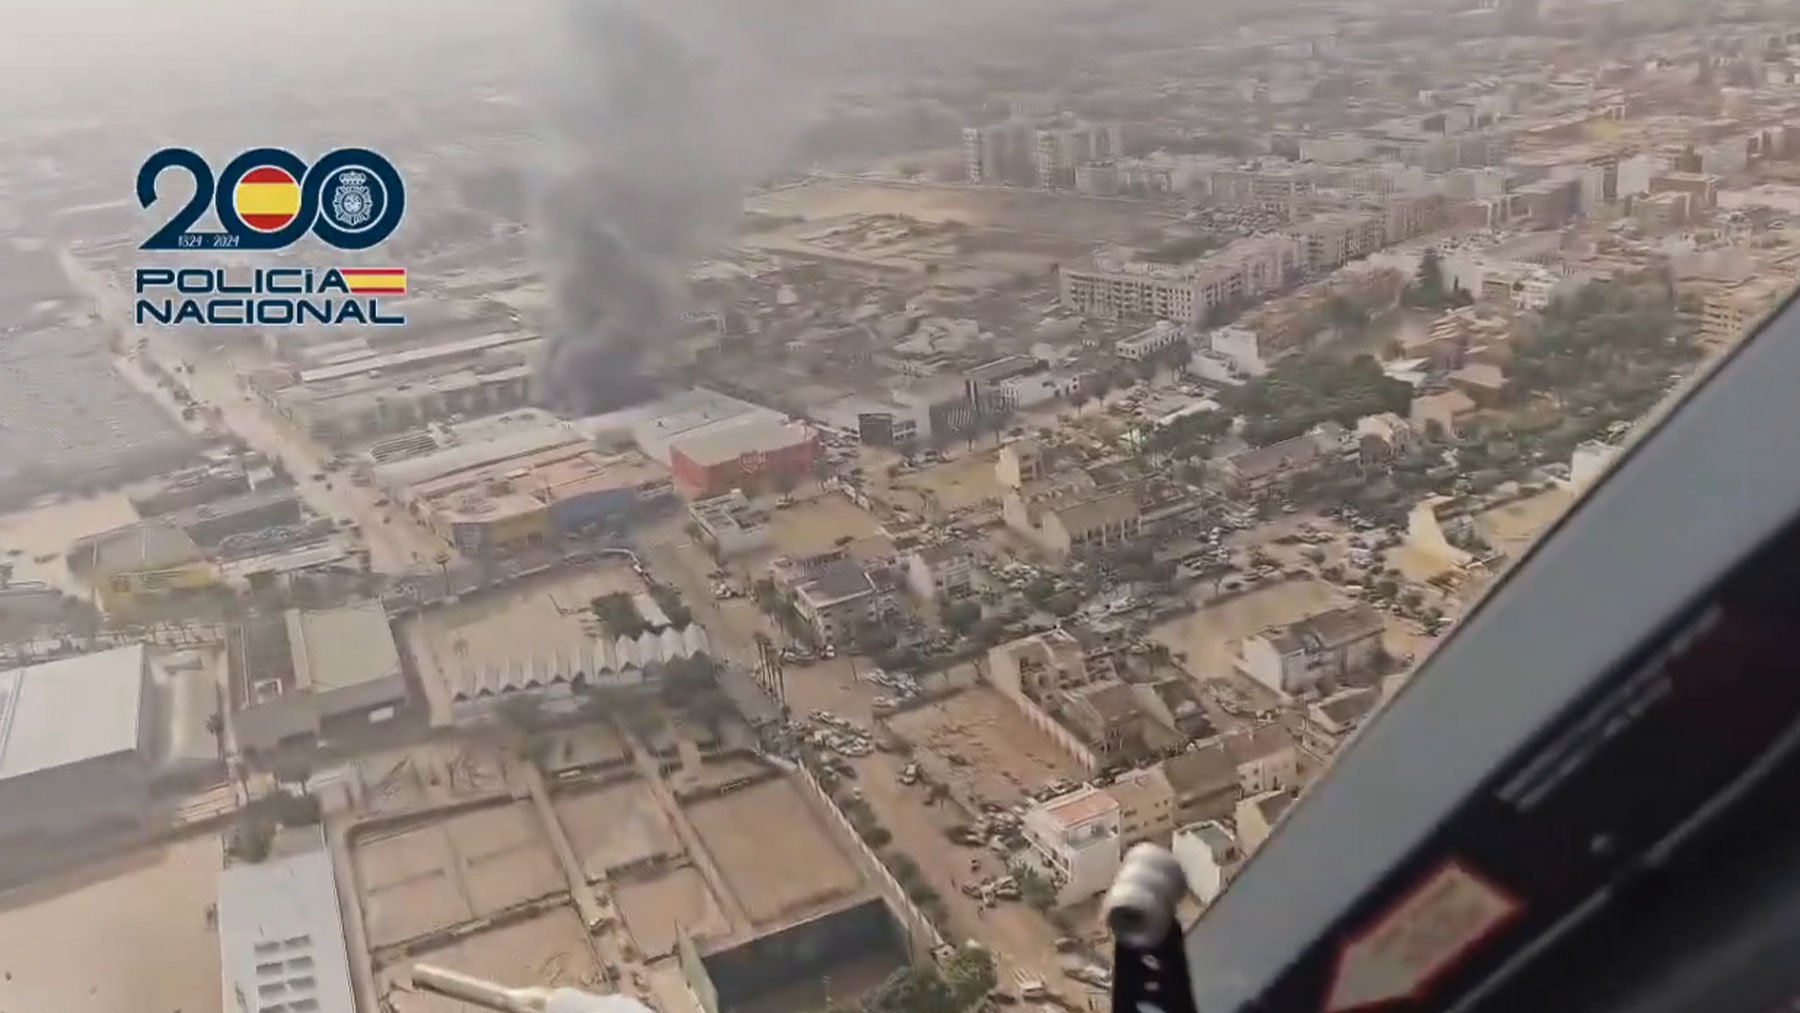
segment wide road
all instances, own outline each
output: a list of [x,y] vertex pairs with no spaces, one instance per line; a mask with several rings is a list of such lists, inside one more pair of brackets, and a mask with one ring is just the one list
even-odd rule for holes
[[[132,317],[130,297],[67,253],[61,258],[71,281],[91,297],[103,322],[123,336],[128,347],[143,338],[147,356],[169,375],[181,377],[197,403],[219,409],[221,423],[251,447],[283,465],[296,481],[299,494],[310,509],[322,517],[354,520],[359,525],[375,571],[396,574],[435,565],[436,556],[449,550],[447,544],[412,521],[403,511],[376,505],[382,491],[354,486],[342,472],[315,482],[330,454],[264,410],[262,403],[239,385],[233,362],[222,350],[207,351],[188,348],[174,332],[153,327],[137,327]],[[179,418],[180,408],[152,378],[127,357],[118,361],[122,375],[154,396]],[[181,373],[183,362],[192,364],[192,374]],[[204,420],[185,424],[191,429],[202,428]]]

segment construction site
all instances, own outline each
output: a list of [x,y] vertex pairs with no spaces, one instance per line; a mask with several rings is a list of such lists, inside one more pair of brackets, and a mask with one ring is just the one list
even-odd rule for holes
[[875,862],[804,776],[747,748],[748,734],[734,725],[709,738],[678,723],[653,718],[627,727],[603,723],[535,732],[529,745],[497,730],[491,740],[427,746],[358,760],[344,787],[353,818],[332,835],[344,896],[353,967],[364,989],[399,1013],[454,1013],[455,1002],[412,990],[409,968],[421,961],[455,966],[486,977],[636,994],[666,1010],[785,1009],[795,984],[842,989],[858,979],[872,985],[908,960],[907,935],[877,888]]

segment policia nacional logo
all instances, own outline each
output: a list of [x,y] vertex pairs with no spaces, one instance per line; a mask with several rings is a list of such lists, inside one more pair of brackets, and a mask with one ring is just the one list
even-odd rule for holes
[[[403,179],[387,158],[367,149],[347,148],[329,152],[310,165],[286,149],[260,147],[234,157],[216,177],[206,159],[188,148],[168,148],[151,155],[138,172],[135,192],[143,208],[156,204],[158,179],[169,170],[184,172],[194,181],[194,195],[140,246],[140,250],[163,252],[225,251],[270,252],[286,249],[310,234],[328,246],[345,251],[371,250],[391,236],[405,215],[406,197]],[[407,276],[403,268],[250,266],[246,267],[139,267],[135,276],[136,323],[252,326],[315,324],[401,325],[406,318],[380,302],[407,294]],[[215,232],[194,229],[210,209],[220,228]]]

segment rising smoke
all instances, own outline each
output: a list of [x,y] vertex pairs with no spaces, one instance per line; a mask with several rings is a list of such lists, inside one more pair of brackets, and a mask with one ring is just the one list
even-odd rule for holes
[[727,242],[741,214],[743,187],[776,165],[784,148],[805,124],[820,83],[817,41],[828,5],[803,0],[567,0],[561,53],[551,64],[544,96],[552,149],[549,164],[535,182],[533,228],[552,298],[551,334],[539,377],[539,396],[558,408],[578,412],[606,411],[642,396],[639,368],[647,349],[676,335],[684,303],[684,268]]

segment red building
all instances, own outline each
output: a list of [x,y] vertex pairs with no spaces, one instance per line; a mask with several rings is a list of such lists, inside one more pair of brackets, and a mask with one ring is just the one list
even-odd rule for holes
[[741,488],[748,494],[792,487],[806,477],[818,456],[819,444],[813,431],[802,423],[761,418],[725,423],[677,440],[670,448],[670,466],[676,484],[691,498],[706,498]]

